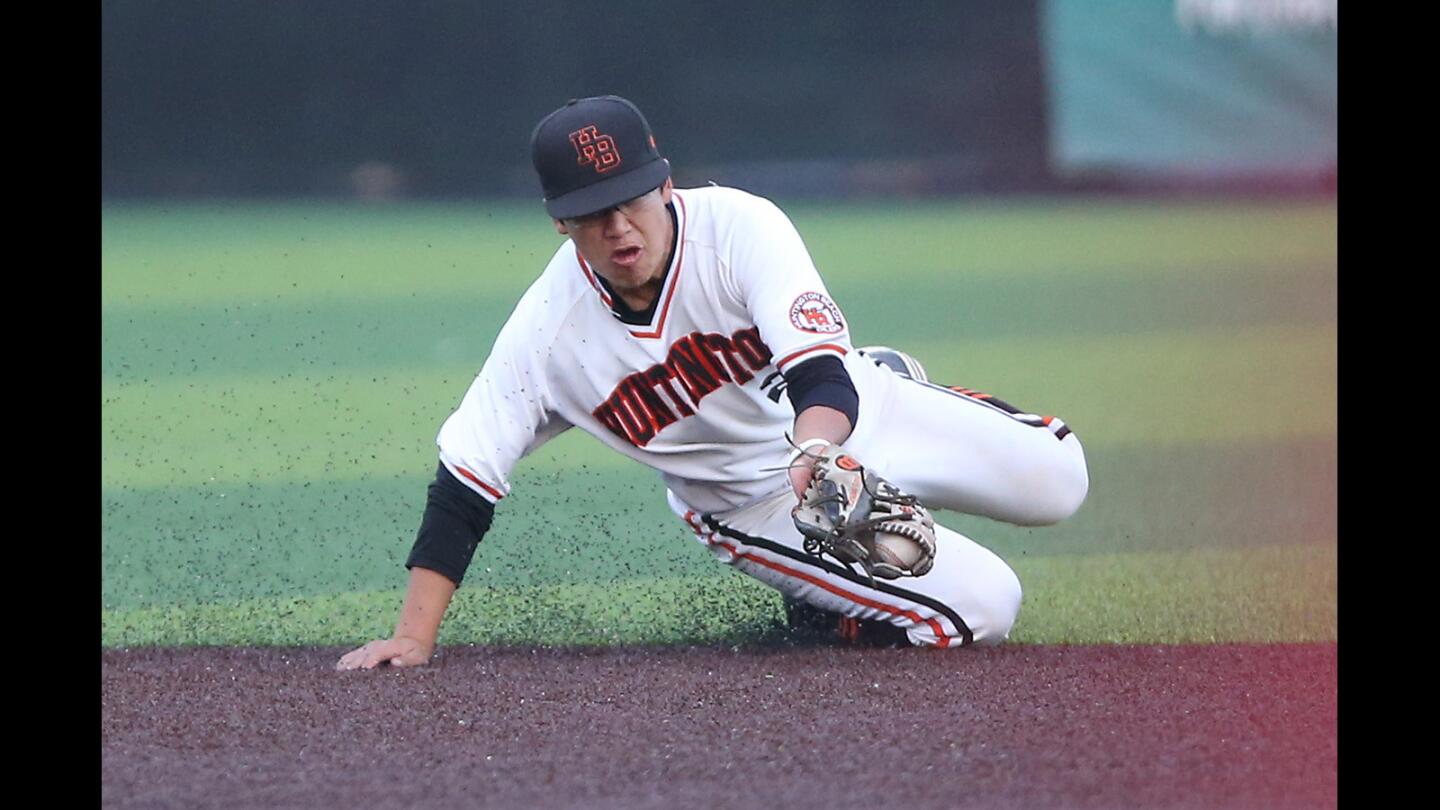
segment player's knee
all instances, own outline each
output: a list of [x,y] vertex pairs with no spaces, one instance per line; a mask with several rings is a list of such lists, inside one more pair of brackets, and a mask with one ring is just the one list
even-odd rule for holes
[[[963,592],[945,600],[954,616],[964,623],[963,631],[968,631],[969,643],[962,646],[989,646],[998,644],[1006,640],[1018,617],[1022,596],[1021,585],[1013,570],[997,557],[993,557],[994,566],[986,566],[987,574],[983,577],[971,577]],[[943,647],[949,649],[962,647],[948,630],[941,632],[942,624],[931,621],[917,623],[908,629],[911,643],[920,646]]]
[[1089,484],[1088,470],[1083,454],[1075,449],[1067,447],[1046,464],[1034,470],[1030,477],[1028,515],[1020,521],[1021,525],[1049,525],[1065,520],[1077,512],[1087,497]]
[[1004,571],[990,580],[980,608],[970,616],[973,644],[984,646],[999,644],[1007,639],[1018,617],[1023,594],[1022,588],[1018,578],[1008,566],[1004,566]]
[[1070,517],[1078,511],[1088,495],[1088,475],[1082,465],[1079,469],[1052,482],[1047,495],[1043,517],[1046,524],[1057,523]]

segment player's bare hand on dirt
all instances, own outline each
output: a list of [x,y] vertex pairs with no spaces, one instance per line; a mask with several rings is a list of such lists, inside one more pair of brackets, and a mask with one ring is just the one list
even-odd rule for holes
[[372,669],[385,664],[397,667],[409,667],[427,664],[433,651],[416,639],[402,637],[383,640],[375,640],[342,656],[336,666],[336,670]]

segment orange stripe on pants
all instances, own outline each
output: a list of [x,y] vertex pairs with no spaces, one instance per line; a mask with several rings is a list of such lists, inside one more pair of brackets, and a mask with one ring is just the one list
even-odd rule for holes
[[782,564],[739,550],[727,542],[718,540],[713,543],[719,545],[730,551],[733,556],[745,559],[788,576],[797,578],[818,586],[836,595],[862,605],[907,618],[917,624],[923,622],[929,625],[937,638],[936,646],[942,648],[950,646],[951,637],[947,636],[935,618],[922,618],[914,611],[884,604],[860,595],[852,593],[806,573],[791,568]]

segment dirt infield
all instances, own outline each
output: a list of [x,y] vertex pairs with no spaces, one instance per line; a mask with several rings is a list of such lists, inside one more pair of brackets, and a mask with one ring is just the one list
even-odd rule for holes
[[807,647],[540,649],[448,648],[426,669],[338,673],[331,669],[342,649],[190,649],[102,650],[102,805],[108,807],[328,807],[363,806],[611,808],[709,807],[1110,808],[1318,808],[1337,804],[1337,645],[1006,647],[955,651]]

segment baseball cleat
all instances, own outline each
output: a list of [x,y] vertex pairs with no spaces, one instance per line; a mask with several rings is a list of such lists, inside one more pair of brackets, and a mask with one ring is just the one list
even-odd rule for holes
[[867,346],[856,350],[860,355],[868,358],[880,366],[888,368],[900,375],[921,382],[928,382],[928,377],[922,365],[913,357],[901,351],[885,346]]
[[788,629],[793,637],[799,640],[836,643],[846,646],[879,647],[910,647],[906,629],[884,622],[856,619],[838,613],[822,610],[807,603],[786,597],[784,601]]

